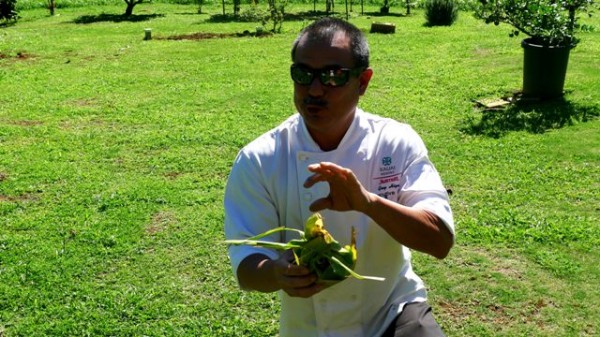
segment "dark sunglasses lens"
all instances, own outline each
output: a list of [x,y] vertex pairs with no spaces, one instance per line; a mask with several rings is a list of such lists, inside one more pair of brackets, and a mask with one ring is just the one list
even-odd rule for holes
[[309,70],[293,65],[290,69],[291,76],[294,82],[295,82],[302,85],[310,85],[312,82],[314,74]]
[[348,82],[349,78],[349,70],[345,69],[329,69],[321,72],[320,75],[320,79],[322,84],[328,86],[335,87],[344,85]]

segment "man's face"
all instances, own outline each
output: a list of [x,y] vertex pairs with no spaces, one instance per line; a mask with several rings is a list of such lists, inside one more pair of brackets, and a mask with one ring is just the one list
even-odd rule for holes
[[[344,86],[333,87],[322,84],[317,75],[311,83],[306,85],[294,83],[294,100],[296,108],[303,118],[312,136],[322,148],[336,148],[352,122],[359,97],[365,91],[371,76],[371,70],[367,69],[358,76],[351,76],[348,82]],[[337,67],[355,69],[355,63],[351,54],[349,38],[344,33],[339,33],[330,41],[307,41],[306,37],[300,40],[294,56],[294,64],[308,69],[319,70]]]

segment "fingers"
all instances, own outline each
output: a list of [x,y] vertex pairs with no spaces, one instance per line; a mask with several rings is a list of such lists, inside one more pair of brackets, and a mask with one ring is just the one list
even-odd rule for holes
[[333,207],[333,205],[332,200],[328,197],[326,198],[321,198],[315,201],[309,206],[309,210],[312,212],[317,212],[325,209],[329,209]]
[[314,173],[304,183],[304,187],[308,188],[319,182],[327,181],[330,182],[334,180],[347,180],[349,175],[353,174],[351,171],[333,163],[329,162],[320,162],[322,163],[312,164],[308,166],[308,170]]
[[289,296],[296,297],[307,298],[312,296],[321,291],[324,287],[324,286],[314,283],[313,282],[310,286],[301,288],[297,288],[283,289]]
[[287,262],[286,264],[281,264],[276,267],[280,269],[279,270],[280,274],[289,277],[301,276],[305,276],[310,274],[310,270],[304,266],[299,266],[291,262]]
[[329,184],[330,192],[328,196],[314,201],[308,208],[314,212],[326,209],[330,209],[338,211],[345,211],[352,210],[363,211],[369,206],[370,198],[368,191],[362,185],[355,175],[352,170],[335,164],[330,162],[323,162],[315,164],[308,165],[308,170],[314,173],[304,183],[304,188],[309,188],[319,182],[325,182]]
[[321,181],[325,181],[325,180],[322,175],[318,174],[314,174],[307,178],[303,185],[303,187],[308,188],[312,187],[315,184]]
[[312,172],[330,176],[336,174],[342,173],[347,170],[340,166],[336,164],[329,162],[319,162],[321,163],[312,164],[308,166],[308,170]]
[[288,295],[296,297],[309,297],[320,291],[322,287],[316,284],[317,276],[304,266],[299,266],[290,261],[288,254],[284,254],[275,264],[275,271],[277,282],[282,290],[285,291]]

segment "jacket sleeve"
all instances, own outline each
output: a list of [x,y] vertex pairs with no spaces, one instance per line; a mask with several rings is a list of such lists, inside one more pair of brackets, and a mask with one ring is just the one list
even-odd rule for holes
[[442,182],[440,175],[429,158],[426,147],[420,136],[411,128],[406,131],[410,134],[402,149],[405,165],[402,176],[401,185],[398,202],[406,206],[427,210],[437,215],[442,220],[453,235],[455,234],[453,215],[450,206],[448,193]]
[[[257,235],[278,226],[278,216],[275,206],[269,193],[261,169],[260,161],[242,150],[235,160],[226,185],[224,200],[225,220],[224,226],[226,239],[245,239]],[[228,252],[234,275],[237,280],[237,270],[239,265],[244,258],[255,253],[260,253],[274,259],[280,255],[277,251],[259,247],[252,247],[244,245],[229,245]],[[263,240],[280,241],[279,234],[264,238]]]

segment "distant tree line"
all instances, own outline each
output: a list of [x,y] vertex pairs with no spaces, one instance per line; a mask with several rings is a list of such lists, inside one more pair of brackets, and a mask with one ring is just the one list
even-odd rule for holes
[[[71,7],[78,7],[99,5],[97,6],[114,4],[115,5],[122,4],[124,0],[55,0],[55,5],[57,9]],[[144,0],[144,2],[161,3],[186,4],[194,5],[202,1],[203,5],[221,5],[224,0]],[[37,8],[43,8],[47,6],[46,0],[16,0],[16,6],[17,10]],[[461,10],[471,9],[477,4],[479,0],[457,0],[455,1]],[[388,0],[387,3],[392,8],[398,8],[406,6],[406,0]],[[256,4],[266,4],[268,0],[238,0],[241,6]],[[408,0],[412,8],[425,8],[425,4],[426,0]],[[364,5],[374,5],[383,6],[386,0],[363,0]],[[315,0],[287,0],[288,3],[298,3],[313,4]],[[329,0],[331,4],[340,5],[345,4],[345,0]],[[228,9],[233,7],[234,0],[226,0],[225,4]],[[316,0],[316,6],[326,6],[326,0]],[[351,3],[355,5],[360,4],[362,0],[352,0]]]
[[[198,13],[202,13],[202,5],[208,5],[221,4],[223,15],[229,12],[235,16],[239,16],[243,5],[255,6],[262,2],[268,4],[269,19],[273,22],[275,26],[280,26],[284,12],[284,8],[287,3],[312,3],[315,7],[320,4],[324,5],[327,13],[332,12],[336,3],[339,4],[345,4],[346,0],[45,0],[41,2],[32,0],[0,0],[0,24],[5,24],[15,22],[18,18],[18,11],[22,9],[27,9],[45,7],[49,10],[50,15],[54,15],[57,8],[74,7],[96,5],[104,5],[112,3],[116,4],[125,2],[126,6],[123,15],[128,16],[133,15],[134,7],[138,4],[145,2],[176,3],[177,4],[193,4],[198,5]],[[410,8],[427,8],[429,0],[347,0],[351,5],[361,4],[376,5],[381,5],[380,10],[383,14],[388,13],[391,7],[402,7],[406,8],[406,14],[410,14]],[[469,10],[473,9],[478,0],[452,0],[458,9],[465,10]],[[231,8],[230,12],[226,8]]]

